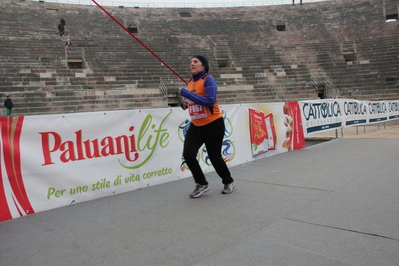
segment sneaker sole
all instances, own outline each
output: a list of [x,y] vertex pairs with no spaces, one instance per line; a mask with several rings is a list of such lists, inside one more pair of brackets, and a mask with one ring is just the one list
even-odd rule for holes
[[196,198],[200,197],[205,193],[210,191],[210,187],[207,187],[209,188],[205,190],[200,193],[200,194],[193,196],[190,195],[191,198]]
[[233,192],[236,185],[237,184],[234,184],[231,191],[230,192],[226,192],[222,191],[222,194],[229,194]]

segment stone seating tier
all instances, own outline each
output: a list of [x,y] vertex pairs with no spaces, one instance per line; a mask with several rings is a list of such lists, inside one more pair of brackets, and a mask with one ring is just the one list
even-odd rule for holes
[[[394,0],[350,1],[344,0],[296,5],[230,8],[182,9],[104,7],[122,23],[134,25],[137,29],[135,35],[185,80],[190,79],[189,58],[196,54],[206,55],[210,61],[211,73],[216,79],[220,89],[218,97],[221,104],[248,102],[294,101],[317,98],[320,87],[324,87],[326,98],[347,97],[365,100],[398,99],[398,22],[387,23],[382,15],[384,6],[396,5]],[[97,7],[32,1],[18,1],[0,0],[0,84],[0,96],[11,94],[16,105],[14,115],[113,110],[173,106],[177,104],[177,88],[186,86],[179,79]],[[58,36],[57,24],[62,16],[66,21],[66,31],[63,37]],[[73,44],[72,51],[65,56],[64,43],[69,37]],[[162,95],[160,88],[161,79],[167,87],[168,97]],[[67,60],[85,61],[80,69]],[[277,24],[284,24],[285,31],[277,31]],[[182,11],[190,13],[191,17],[179,16]],[[227,66],[219,66],[220,60],[227,60]],[[344,52],[350,57],[353,52],[353,58],[346,62]]]

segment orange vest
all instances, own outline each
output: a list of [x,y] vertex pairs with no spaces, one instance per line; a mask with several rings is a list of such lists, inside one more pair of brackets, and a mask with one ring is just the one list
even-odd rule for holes
[[[203,126],[208,124],[222,117],[218,103],[217,104],[217,100],[212,108],[196,104],[191,101],[190,100],[188,106],[189,113],[191,117],[192,123],[196,126]],[[188,90],[191,92],[196,94],[200,96],[206,96],[205,85],[204,86],[205,79],[209,74],[205,74],[203,77],[196,81],[190,80],[188,84]]]

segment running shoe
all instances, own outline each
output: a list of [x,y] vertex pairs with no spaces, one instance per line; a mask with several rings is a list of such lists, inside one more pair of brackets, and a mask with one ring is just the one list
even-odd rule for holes
[[194,190],[190,195],[191,198],[197,198],[203,196],[201,195],[209,191],[210,189],[210,188],[209,184],[205,185],[203,185],[197,184],[195,189]]
[[228,194],[232,193],[235,187],[235,183],[234,181],[232,182],[224,185],[224,189],[222,190],[222,194]]

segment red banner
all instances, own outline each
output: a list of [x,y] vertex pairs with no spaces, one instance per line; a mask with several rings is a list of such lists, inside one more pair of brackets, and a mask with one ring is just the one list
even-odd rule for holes
[[302,121],[300,109],[298,102],[286,102],[283,108],[284,116],[285,114],[284,120],[284,124],[286,127],[286,139],[283,143],[283,147],[289,150],[300,149],[306,147],[305,139],[304,137]]
[[5,167],[5,173],[8,178],[4,178],[1,174],[4,171],[0,171],[1,178],[0,183],[0,209],[2,216],[0,220],[5,220],[13,218],[7,203],[4,180],[8,180],[11,190],[11,194],[12,200],[20,216],[35,213],[29,201],[25,188],[23,180],[21,168],[20,145],[20,139],[24,117],[12,117],[0,117],[1,133],[0,159],[3,160]]

